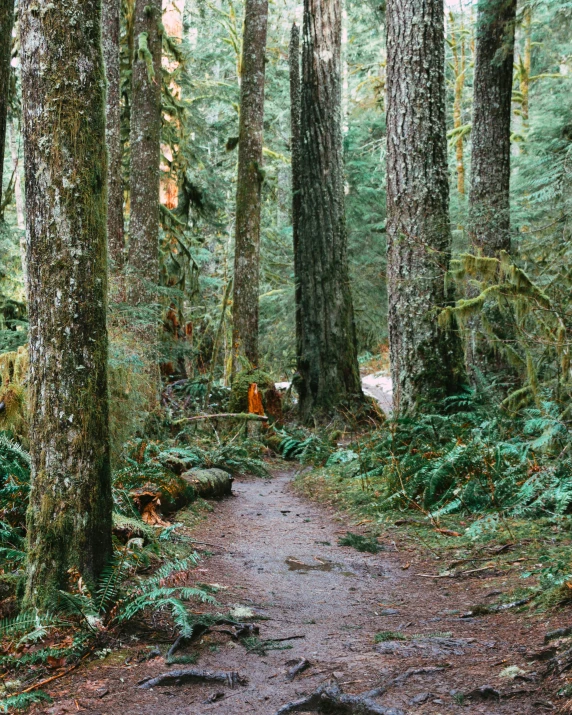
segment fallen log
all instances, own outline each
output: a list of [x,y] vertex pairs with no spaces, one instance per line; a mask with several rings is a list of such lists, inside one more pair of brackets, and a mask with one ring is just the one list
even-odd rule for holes
[[283,715],[296,712],[311,712],[341,715],[403,715],[403,711],[398,709],[384,707],[374,702],[373,698],[378,697],[385,692],[386,688],[380,688],[358,695],[344,694],[337,684],[320,686],[314,693],[307,697],[284,705],[275,715]]
[[197,415],[180,419],[173,422],[172,424],[177,426],[181,424],[216,419],[232,419],[244,421],[258,421],[267,422],[269,418],[267,416],[247,413],[221,413],[215,414]]
[[232,688],[239,684],[244,686],[248,680],[235,671],[210,671],[195,669],[188,669],[184,670],[173,670],[162,674],[153,678],[147,678],[138,682],[139,689],[150,689],[154,687],[167,686],[176,686],[188,683],[205,682],[220,682],[225,684]]
[[187,484],[193,488],[197,496],[204,498],[211,498],[220,497],[231,494],[233,477],[224,470],[215,468],[209,469],[195,468],[183,473],[181,477]]

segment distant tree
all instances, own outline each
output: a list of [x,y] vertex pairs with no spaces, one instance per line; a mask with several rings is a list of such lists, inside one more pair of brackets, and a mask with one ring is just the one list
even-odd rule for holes
[[[300,49],[300,28],[294,23],[291,30],[291,37],[289,49],[289,57],[291,116],[291,156],[292,178],[291,182],[292,198],[292,222],[294,257],[295,265],[294,271],[296,277],[301,271],[296,263],[299,252],[298,246],[299,242],[301,195],[301,128],[300,124],[301,118]],[[296,280],[295,297],[296,334],[298,341],[301,337],[300,310],[301,306],[300,283]]]
[[28,519],[28,576],[26,594],[29,605],[44,607],[53,591],[75,583],[79,575],[92,588],[112,553],[111,530],[112,507],[108,418],[106,305],[107,285],[105,103],[105,81],[101,43],[101,0],[75,0],[47,5],[40,11],[35,0],[20,0],[22,81],[27,217],[27,253],[29,296],[29,382],[32,482]]
[[123,204],[121,123],[120,88],[120,0],[102,0],[102,42],[105,65],[107,86],[106,105],[106,140],[108,156],[108,209],[107,226],[109,253],[113,270],[118,272],[123,268],[125,247],[124,242],[124,227]]
[[161,105],[162,9],[161,0],[135,0],[134,21],[134,54],[132,68],[132,90],[130,114],[130,150],[131,154],[130,173],[130,209],[127,277],[129,302],[134,305],[143,305],[157,302],[156,289],[159,279],[160,174]]
[[7,120],[11,66],[12,31],[14,19],[14,0],[0,0],[0,204],[2,197],[3,173],[7,126]]
[[473,110],[470,205],[470,237],[473,248],[481,251],[486,256],[496,256],[501,250],[510,251],[510,163],[511,107],[513,76],[516,13],[517,0],[479,0],[477,20]]
[[301,418],[307,423],[315,414],[331,412],[343,401],[361,401],[363,397],[360,380],[352,299],[349,282],[344,190],[344,173],[341,116],[341,31],[342,9],[340,0],[305,0],[303,35],[299,167],[300,210],[295,262],[299,318],[298,323],[298,384]]
[[259,354],[259,277],[260,243],[261,191],[264,176],[262,165],[266,48],[268,13],[268,0],[246,0],[240,77],[241,81],[236,212],[234,271],[233,294],[233,329],[232,340],[233,373],[240,370],[242,361],[254,366],[258,366]]
[[436,313],[448,304],[449,299],[445,287],[445,276],[449,268],[451,245],[447,159],[444,68],[444,0],[389,0],[387,5],[387,198],[388,278],[390,353],[394,392],[394,410],[399,413],[411,413],[425,404],[458,392],[464,377],[463,354],[460,339],[456,332],[443,330],[438,326]]

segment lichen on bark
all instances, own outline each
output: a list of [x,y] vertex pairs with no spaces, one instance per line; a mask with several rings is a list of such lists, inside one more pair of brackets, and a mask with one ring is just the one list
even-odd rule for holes
[[27,604],[44,607],[55,589],[66,588],[78,573],[92,587],[111,555],[111,485],[109,452],[106,319],[107,301],[105,86],[101,41],[101,0],[62,0],[42,6],[32,0],[22,0],[20,7],[23,111],[27,213],[27,253],[29,296],[29,392],[32,481],[28,519],[28,572],[26,596]]
[[106,141],[108,156],[108,202],[107,227],[109,254],[112,271],[119,273],[123,267],[125,255],[123,201],[122,162],[120,87],[120,0],[102,0],[102,43],[105,65],[107,90],[106,97]]

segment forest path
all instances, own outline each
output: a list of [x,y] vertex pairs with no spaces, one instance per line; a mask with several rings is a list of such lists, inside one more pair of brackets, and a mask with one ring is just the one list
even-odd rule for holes
[[[61,686],[65,699],[44,711],[56,715],[81,710],[89,715],[168,715],[201,715],[214,712],[226,715],[274,715],[283,704],[311,693],[320,685],[335,680],[345,692],[360,693],[384,683],[389,688],[376,702],[402,713],[481,713],[489,715],[519,711],[519,715],[542,712],[534,683],[499,678],[502,668],[515,665],[528,672],[533,668],[524,661],[523,638],[537,646],[546,630],[546,624],[527,621],[513,612],[472,619],[459,619],[459,613],[482,601],[498,581],[477,578],[434,580],[418,576],[439,569],[435,562],[425,563],[418,549],[380,537],[384,550],[372,556],[338,544],[338,538],[346,532],[343,516],[298,496],[292,488],[293,470],[283,470],[266,480],[250,478],[235,481],[234,496],[214,504],[214,512],[195,530],[194,537],[211,545],[214,555],[202,561],[193,579],[223,586],[217,597],[227,610],[239,606],[251,608],[259,618],[261,640],[292,638],[278,643],[289,648],[256,654],[223,634],[205,636],[199,646],[198,668],[238,672],[248,678],[248,685],[231,689],[223,685],[181,685],[142,690],[136,687],[138,681],[170,670],[162,657],[138,664],[133,656],[127,666],[125,649],[79,670]],[[507,695],[500,703],[494,700],[459,702],[461,695],[487,684]],[[289,683],[285,676],[290,661],[306,657],[313,665]],[[375,633],[400,630],[407,639],[374,644]],[[153,643],[152,633],[145,646]],[[195,644],[186,653],[198,650]]]

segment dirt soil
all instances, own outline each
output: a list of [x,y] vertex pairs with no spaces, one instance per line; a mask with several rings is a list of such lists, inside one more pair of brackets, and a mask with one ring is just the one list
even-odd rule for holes
[[[551,711],[559,702],[540,675],[545,664],[527,660],[527,654],[542,647],[545,632],[565,624],[567,612],[541,617],[513,611],[474,618],[459,618],[474,605],[496,599],[507,577],[479,572],[461,579],[435,579],[436,562],[426,560],[421,552],[381,536],[382,551],[373,555],[337,545],[346,528],[345,518],[296,495],[292,487],[293,470],[277,472],[272,480],[245,479],[235,482],[234,496],[215,503],[214,511],[195,534],[197,539],[212,545],[213,556],[204,560],[196,577],[207,583],[217,583],[224,587],[217,596],[227,610],[241,605],[255,612],[262,640],[273,640],[283,649],[256,653],[223,634],[208,635],[182,653],[201,652],[197,665],[167,665],[161,656],[139,664],[132,654],[140,653],[152,642],[133,641],[127,648],[84,666],[53,685],[54,703],[42,711],[54,715],[72,712],[107,715],[201,715],[209,713],[274,715],[282,705],[312,693],[319,685],[336,681],[345,693],[360,693],[385,684],[387,691],[375,700],[390,713],[431,713],[534,714]],[[237,671],[249,681],[232,689],[224,684],[189,684],[141,690],[137,682],[170,670],[191,667],[221,671]],[[312,665],[290,681],[285,676],[292,663],[305,657]],[[389,635],[376,645],[375,634],[400,631],[402,640]],[[520,668],[516,680],[500,673],[511,666]]]

